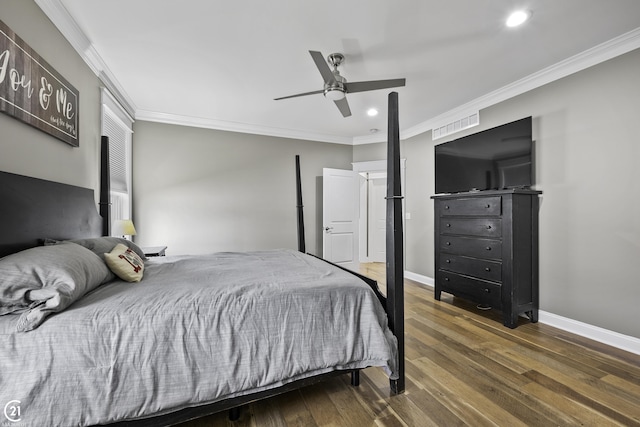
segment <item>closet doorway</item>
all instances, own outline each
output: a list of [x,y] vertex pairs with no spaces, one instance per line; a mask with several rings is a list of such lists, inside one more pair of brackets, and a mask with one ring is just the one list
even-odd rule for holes
[[[361,263],[386,262],[386,196],[387,186],[386,160],[380,161],[374,161],[353,163],[353,170],[358,173],[359,187],[359,257]],[[401,159],[401,182],[403,195],[404,194],[405,172],[405,159]]]
[[386,188],[387,180],[386,172],[363,172],[359,174],[360,179],[361,223],[361,251],[361,262],[385,262],[386,244]]

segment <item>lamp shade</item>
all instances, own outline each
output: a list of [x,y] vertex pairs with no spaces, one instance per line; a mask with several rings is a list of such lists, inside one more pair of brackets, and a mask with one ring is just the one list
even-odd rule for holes
[[123,220],[116,220],[113,225],[113,230],[111,234],[121,236],[127,235],[131,236],[136,235],[135,227],[132,220],[127,219]]

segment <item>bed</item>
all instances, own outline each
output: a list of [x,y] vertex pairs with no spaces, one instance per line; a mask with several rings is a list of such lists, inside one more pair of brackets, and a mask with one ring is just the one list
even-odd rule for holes
[[[107,201],[101,198],[102,217],[96,211],[93,190],[0,172],[0,299],[0,404],[8,421],[27,426],[58,425],[169,425],[228,409],[234,418],[240,406],[338,375],[352,374],[352,383],[357,386],[359,369],[381,366],[390,377],[390,393],[404,392],[402,254],[397,112],[397,94],[390,95],[388,227],[387,296],[380,294],[376,282],[340,268],[304,252],[304,231],[298,157],[296,163],[298,198],[298,249],[161,257],[144,260],[141,265],[120,259],[143,277],[139,282],[123,279],[104,254],[123,245],[125,253],[145,258],[135,244],[108,235],[108,215],[103,211]],[[101,193],[109,194],[103,184]]]

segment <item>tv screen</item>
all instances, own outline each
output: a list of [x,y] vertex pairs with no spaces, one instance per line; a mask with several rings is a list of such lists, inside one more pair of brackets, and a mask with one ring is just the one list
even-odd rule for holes
[[444,143],[435,146],[435,193],[452,193],[513,188],[527,188],[533,185],[532,166],[532,116],[523,119]]

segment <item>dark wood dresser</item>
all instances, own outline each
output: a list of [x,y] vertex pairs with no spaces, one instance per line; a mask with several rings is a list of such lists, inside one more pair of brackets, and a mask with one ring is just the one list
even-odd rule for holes
[[435,211],[435,299],[440,300],[443,291],[468,300],[500,310],[503,314],[503,322],[506,327],[516,328],[519,314],[526,314],[533,323],[538,321],[538,223],[539,191],[523,189],[507,189],[433,196]]

